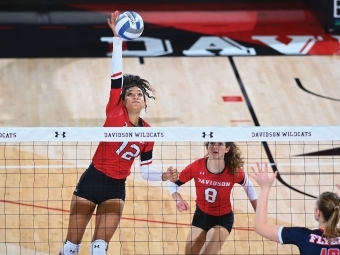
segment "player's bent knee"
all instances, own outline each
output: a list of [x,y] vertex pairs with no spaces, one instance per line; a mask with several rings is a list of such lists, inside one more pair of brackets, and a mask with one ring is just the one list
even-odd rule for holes
[[98,239],[91,243],[90,252],[91,255],[106,255],[107,253],[108,246],[107,242],[101,239]]
[[64,244],[60,252],[60,255],[77,255],[79,251],[80,247],[80,244],[75,244],[67,240],[64,243]]

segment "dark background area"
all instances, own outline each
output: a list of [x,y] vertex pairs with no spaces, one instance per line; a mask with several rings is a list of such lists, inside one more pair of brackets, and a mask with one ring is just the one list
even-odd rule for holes
[[[340,45],[334,34],[340,34],[340,19],[333,18],[333,8],[334,0],[189,0],[74,0],[70,1],[62,0],[0,0],[0,58],[66,57],[103,57],[109,52],[108,43],[102,42],[100,38],[108,36],[111,32],[107,25],[107,18],[110,12],[117,10],[121,11],[130,10],[147,12],[153,19],[146,21],[143,36],[155,38],[165,41],[170,39],[174,56],[183,56],[183,49],[188,49],[202,36],[227,36],[246,47],[255,48],[258,55],[276,55],[280,53],[252,39],[252,35],[279,35],[283,43],[288,43],[290,39],[286,36],[292,35],[301,36],[306,35],[322,38],[309,54],[338,54]],[[183,11],[181,15],[193,15],[194,21],[182,22],[181,18],[173,19],[169,22],[164,17],[165,10],[170,15],[178,15],[176,11]],[[146,50],[142,42],[134,42],[126,45],[130,51]],[[252,22],[238,17],[238,11],[246,11],[257,16]],[[208,21],[204,22],[198,19],[196,10],[204,12]],[[224,16],[217,17],[215,22],[215,12],[222,11]]]
[[[210,0],[212,1],[204,0],[74,0],[70,1],[64,0],[0,0],[0,14],[0,24],[11,23],[14,19],[17,23],[19,19],[10,18],[8,23],[6,19],[9,15],[2,15],[6,12],[28,11],[44,12],[55,11],[77,11],[76,5],[92,5],[101,6],[104,8],[130,9],[137,10],[193,10],[243,10],[260,9],[264,10],[273,9],[277,10],[298,9],[310,9],[326,32],[340,32],[340,25],[336,26],[333,17],[333,0]],[[92,17],[85,17],[85,22]],[[39,23],[39,16],[36,22]]]

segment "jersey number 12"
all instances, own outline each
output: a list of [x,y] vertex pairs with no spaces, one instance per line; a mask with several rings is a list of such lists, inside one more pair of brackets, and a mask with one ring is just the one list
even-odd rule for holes
[[[137,144],[132,144],[131,143],[130,148],[134,150],[134,152],[128,151],[125,152],[120,156],[124,159],[129,160],[136,157],[140,154],[140,149]],[[119,148],[116,151],[116,152],[119,156],[121,152],[125,149],[128,144],[128,142],[123,142]]]

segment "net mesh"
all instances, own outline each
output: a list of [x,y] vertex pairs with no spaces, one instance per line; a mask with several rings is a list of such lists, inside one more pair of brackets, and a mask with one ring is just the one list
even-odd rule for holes
[[[153,164],[159,171],[164,171],[170,166],[176,167],[179,171],[195,160],[204,156],[206,152],[203,142],[210,141],[234,141],[240,148],[245,159],[245,172],[250,172],[255,162],[269,162],[273,170],[278,169],[280,174],[275,182],[270,194],[268,208],[268,215],[270,222],[285,226],[303,226],[311,228],[318,227],[313,215],[314,199],[320,192],[334,190],[334,184],[339,180],[340,148],[339,127],[295,127],[237,128],[178,128],[142,129],[135,128],[136,132],[144,132],[141,138],[124,136],[126,129],[116,128],[10,128],[1,130],[0,142],[0,211],[0,254],[58,254],[67,231],[70,201],[75,186],[81,175],[90,163],[99,141],[122,141],[149,140],[155,141]],[[184,249],[195,206],[195,189],[193,181],[184,185],[180,189],[183,198],[189,203],[191,210],[181,213],[177,212],[175,203],[168,192],[166,182],[148,182],[142,179],[139,173],[138,161],[136,160],[126,184],[127,196],[122,219],[119,228],[110,242],[108,254],[184,254]],[[287,245],[283,246],[265,240],[254,232],[254,212],[241,185],[235,185],[231,197],[235,219],[233,229],[220,254],[300,254],[294,246]],[[80,254],[88,254],[88,249],[94,229],[95,218],[93,216],[84,235]],[[282,137],[283,132],[290,132],[291,135]]]

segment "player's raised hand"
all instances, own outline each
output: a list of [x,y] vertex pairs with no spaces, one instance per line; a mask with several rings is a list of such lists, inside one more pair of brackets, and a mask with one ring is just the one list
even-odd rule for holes
[[177,210],[180,212],[187,211],[189,209],[189,205],[188,204],[185,200],[178,200],[176,203]]
[[115,22],[117,17],[119,16],[119,12],[117,11],[113,12],[115,13],[111,13],[111,17],[107,19],[108,23],[108,24],[110,27],[115,37],[119,37],[118,32],[117,34]]
[[277,175],[277,170],[270,178],[268,175],[268,165],[269,164],[265,163],[264,170],[262,169],[260,164],[258,163],[256,163],[257,167],[257,169],[256,169],[253,167],[250,168],[253,170],[253,173],[249,173],[249,174],[258,184],[261,188],[270,187],[271,187]]
[[172,166],[168,168],[167,171],[167,179],[172,182],[176,182],[178,179],[178,170],[174,168]]

